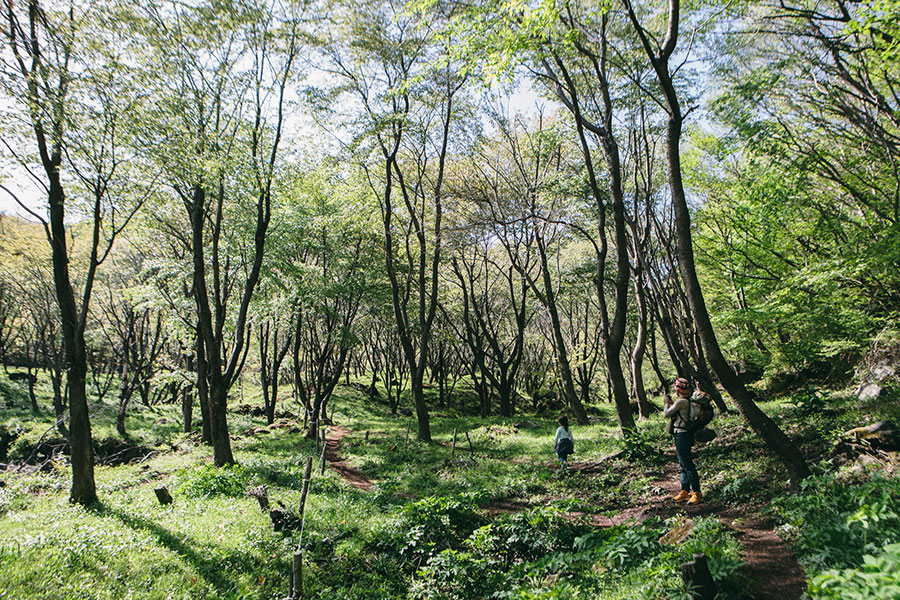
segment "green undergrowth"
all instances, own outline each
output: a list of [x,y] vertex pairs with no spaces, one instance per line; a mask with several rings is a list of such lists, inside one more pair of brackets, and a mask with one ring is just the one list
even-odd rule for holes
[[477,598],[679,598],[682,593],[679,565],[690,560],[695,552],[705,552],[724,598],[741,598],[739,545],[730,532],[714,519],[698,519],[688,539],[675,546],[663,546],[658,540],[676,523],[654,520],[600,529],[567,517],[559,509],[539,508],[492,517],[478,510],[469,498],[430,497],[393,509],[380,528],[363,535],[360,543],[335,546],[332,553],[314,553],[309,573],[312,598],[360,599],[378,597],[441,600]]
[[856,472],[850,473],[826,473],[803,480],[799,493],[782,496],[775,499],[771,508],[781,524],[782,535],[791,542],[810,579],[809,594],[812,599],[892,599],[900,597],[900,505],[900,479],[874,474]]
[[[265,419],[241,412],[228,415],[236,466],[214,468],[210,448],[200,443],[198,431],[183,434],[178,405],[134,406],[125,423],[130,434],[123,441],[115,432],[115,406],[108,400],[91,404],[95,440],[113,439],[145,449],[137,460],[95,469],[100,504],[86,509],[68,504],[70,473],[67,456],[58,453],[49,463],[0,473],[0,598],[83,599],[143,598],[280,599],[287,595],[291,556],[299,543],[304,551],[304,595],[309,598],[435,600],[466,599],[685,598],[678,567],[700,551],[708,556],[722,599],[741,599],[747,586],[740,576],[740,544],[717,519],[695,519],[690,534],[680,544],[664,545],[658,540],[683,522],[679,516],[601,528],[589,525],[592,515],[612,516],[629,507],[647,506],[663,493],[656,482],[671,475],[674,454],[660,414],[638,423],[631,438],[622,440],[611,404],[590,406],[591,425],[573,425],[577,452],[570,460],[590,467],[586,472],[561,470],[551,450],[556,414],[481,419],[438,406],[432,412],[432,443],[418,442],[415,419],[392,415],[386,404],[368,399],[359,385],[341,386],[332,402],[335,424],[350,430],[340,446],[340,457],[374,483],[372,491],[357,490],[330,468],[320,473],[320,450],[290,418],[264,429]],[[896,477],[827,466],[798,493],[789,493],[785,472],[737,414],[718,414],[713,425],[719,436],[695,452],[708,502],[757,509],[776,497],[772,510],[809,574],[812,598],[877,598],[867,593],[895,585],[900,525],[895,513],[900,494]],[[761,397],[761,407],[808,447],[829,449],[840,430],[890,417],[891,406],[853,403],[847,392],[803,390],[785,398]],[[42,412],[34,415],[19,389],[0,419],[0,426],[11,433],[10,458],[28,456],[39,439],[53,437],[48,385],[39,385]],[[274,531],[269,517],[246,492],[264,485],[272,506],[292,512],[299,506],[306,458],[315,459],[302,540],[298,530]],[[153,491],[165,484],[176,501],[161,507]],[[242,404],[257,402],[258,393],[247,384]],[[278,410],[297,415],[297,406],[284,402]]]

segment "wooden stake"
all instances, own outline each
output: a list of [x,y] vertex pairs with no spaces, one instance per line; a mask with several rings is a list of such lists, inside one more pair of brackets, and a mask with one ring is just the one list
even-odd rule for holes
[[404,448],[406,450],[408,446],[410,428],[411,422],[408,420],[406,432],[406,436]]
[[291,591],[290,592],[290,600],[297,600],[301,599],[303,595],[302,582],[302,573],[303,551],[300,547],[293,553],[292,560],[292,568],[290,580]]
[[326,436],[327,432],[327,428],[322,431],[322,443],[321,462],[320,475],[324,475],[325,471],[326,462],[325,457],[327,445],[327,441]]
[[[313,459],[311,456],[307,458],[303,481],[300,501],[298,514],[300,515],[301,521],[303,520],[306,501],[308,493],[312,471],[312,465]],[[301,541],[303,529],[301,525]]]
[[457,437],[457,428],[454,428],[453,433],[452,449],[451,454],[451,459],[455,458],[455,454]]
[[705,554],[694,554],[692,561],[681,565],[681,571],[682,579],[690,597],[696,600],[713,600],[717,593],[716,585],[709,570],[707,558]]
[[468,431],[465,432],[465,433],[468,443],[470,450],[470,454],[473,459],[474,457],[474,449]]
[[305,522],[305,506],[310,484],[312,469],[313,457],[307,457],[304,475],[299,508],[298,514],[301,521],[300,534],[298,545],[292,556],[292,564],[289,582],[290,587],[288,600],[300,600],[303,596],[303,582],[302,573],[303,551],[302,545]]

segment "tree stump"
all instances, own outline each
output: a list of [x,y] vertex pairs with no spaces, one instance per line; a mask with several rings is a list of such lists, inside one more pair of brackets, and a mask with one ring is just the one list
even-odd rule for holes
[[267,492],[267,486],[263,485],[248,490],[247,495],[256,498],[258,502],[260,510],[265,513],[268,513],[270,509],[270,505]]
[[708,560],[705,554],[694,554],[692,561],[681,565],[681,573],[685,588],[688,592],[689,596],[695,600],[713,600],[717,593],[717,589],[715,583],[709,570]]
[[300,517],[288,508],[282,506],[277,508],[273,508],[269,513],[270,519],[273,527],[273,531],[277,532],[286,531],[295,531],[301,529],[302,525],[302,521]]
[[173,499],[170,493],[165,485],[160,485],[153,489],[158,500],[161,505],[167,505],[172,503]]

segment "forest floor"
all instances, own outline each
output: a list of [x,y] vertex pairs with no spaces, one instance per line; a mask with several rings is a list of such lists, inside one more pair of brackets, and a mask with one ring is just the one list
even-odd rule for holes
[[[652,482],[652,486],[665,492],[652,497],[649,504],[624,507],[612,516],[578,513],[571,515],[586,518],[596,527],[608,527],[631,521],[639,521],[652,516],[667,518],[681,514],[688,521],[695,517],[714,517],[735,532],[743,547],[743,573],[749,584],[754,600],[798,600],[806,590],[806,576],[792,549],[775,534],[773,521],[760,515],[760,505],[731,506],[716,502],[704,502],[694,506],[674,502],[670,499],[680,488],[674,454],[665,470],[665,477]],[[343,459],[339,452],[341,441],[352,432],[342,425],[329,428],[325,451],[325,459],[336,472],[353,487],[369,492],[375,483]],[[528,505],[514,502],[494,501],[480,508],[491,514],[502,514],[528,509]],[[571,463],[570,470],[590,472],[595,463]]]
[[373,482],[370,480],[358,470],[354,468],[341,458],[338,452],[340,443],[343,438],[350,433],[350,430],[341,426],[329,427],[325,450],[325,458],[329,465],[333,469],[345,480],[352,486],[361,490],[368,491],[372,490]]
[[743,547],[742,557],[744,561],[743,572],[749,583],[753,599],[759,600],[795,600],[800,598],[806,590],[806,576],[794,553],[786,543],[776,535],[773,520],[762,517],[759,513],[760,506],[747,505],[731,506],[715,502],[703,502],[694,506],[672,502],[671,497],[680,490],[678,470],[673,455],[665,479],[654,481],[653,485],[664,489],[665,493],[653,499],[645,513],[628,517],[639,519],[648,516],[670,517],[682,512],[687,514],[688,518],[701,516],[717,518],[736,533]]

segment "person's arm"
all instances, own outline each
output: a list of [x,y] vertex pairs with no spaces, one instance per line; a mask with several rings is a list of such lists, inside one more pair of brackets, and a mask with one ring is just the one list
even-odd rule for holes
[[663,413],[664,417],[668,418],[672,418],[678,415],[681,410],[687,407],[688,399],[683,397],[679,397],[671,405],[667,402]]

